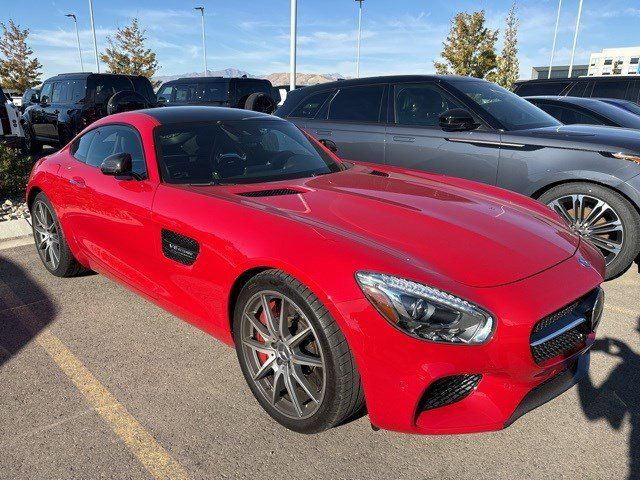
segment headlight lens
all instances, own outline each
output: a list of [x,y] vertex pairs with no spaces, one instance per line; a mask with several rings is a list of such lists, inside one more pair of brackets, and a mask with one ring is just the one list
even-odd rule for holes
[[462,344],[481,344],[488,340],[492,334],[494,322],[491,314],[478,306],[456,296],[432,287],[398,277],[385,274],[368,272],[356,272],[356,278],[364,293],[374,306],[390,323],[411,336],[429,341]]

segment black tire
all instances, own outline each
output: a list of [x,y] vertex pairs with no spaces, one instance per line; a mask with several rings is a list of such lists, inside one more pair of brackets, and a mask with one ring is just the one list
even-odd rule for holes
[[30,124],[25,122],[22,126],[24,133],[24,138],[22,146],[22,152],[25,154],[37,154],[41,152],[43,147],[43,144],[36,140],[34,135],[33,130]]
[[[631,265],[640,252],[640,215],[634,206],[623,196],[610,188],[587,182],[573,182],[556,186],[550,189],[537,199],[543,203],[548,205],[552,202],[570,195],[585,195],[603,201],[611,207],[622,225],[623,232],[622,237],[622,244],[619,252],[607,262],[606,275],[607,280],[617,277],[626,271]],[[607,253],[607,251],[600,248],[602,252]]]
[[127,111],[131,111],[149,108],[150,106],[149,102],[140,94],[134,91],[127,90],[125,91],[121,91],[116,93],[110,97],[107,103],[107,114],[110,115]]
[[[67,242],[52,204],[44,192],[39,192],[35,198],[31,205],[31,213],[33,234],[36,242],[36,248],[42,262],[46,269],[52,274],[59,277],[72,277],[88,271],[75,258],[69,248]],[[40,242],[41,236],[38,230],[41,227],[38,225],[40,214],[41,203],[44,208],[45,206],[56,229],[59,246],[59,262],[53,267],[47,260],[47,255]]]
[[[233,328],[237,354],[243,374],[252,392],[260,404],[271,417],[290,430],[307,434],[323,431],[339,424],[361,411],[364,405],[364,396],[359,374],[353,355],[341,330],[326,308],[312,292],[295,278],[284,272],[277,270],[268,270],[258,274],[248,281],[241,291],[235,306]],[[313,340],[318,342],[324,363],[324,389],[322,398],[313,414],[305,418],[292,418],[282,413],[268,400],[253,377],[249,363],[243,350],[241,320],[246,307],[252,298],[266,290],[279,293],[294,302],[308,320],[313,332]]]
[[263,113],[272,114],[276,109],[277,105],[274,99],[270,96],[262,92],[257,92],[248,96],[246,102],[245,100],[244,109]]

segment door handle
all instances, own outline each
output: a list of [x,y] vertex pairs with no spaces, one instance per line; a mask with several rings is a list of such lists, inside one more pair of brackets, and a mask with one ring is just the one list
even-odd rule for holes
[[316,130],[316,135],[321,136],[331,136],[332,132],[331,130]]
[[84,188],[86,185],[83,179],[82,179],[78,177],[74,177],[69,180],[70,184],[75,186],[79,188]]
[[401,142],[408,142],[410,143],[415,141],[415,137],[410,136],[398,135],[394,135],[393,138],[394,141]]

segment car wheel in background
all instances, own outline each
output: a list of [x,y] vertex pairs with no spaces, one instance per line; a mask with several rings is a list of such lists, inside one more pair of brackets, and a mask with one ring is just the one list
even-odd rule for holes
[[44,193],[38,193],[31,206],[32,228],[36,247],[42,262],[49,272],[56,276],[63,277],[75,276],[87,270],[77,262],[69,248],[57,216],[50,201]]
[[134,91],[128,90],[118,92],[111,96],[107,102],[107,114],[110,115],[127,111],[132,111],[149,108],[150,106],[149,102],[140,94]]
[[43,145],[35,139],[32,127],[29,123],[23,123],[23,129],[24,133],[23,146],[22,150],[24,154],[32,154],[41,153]]
[[599,249],[604,256],[607,265],[606,278],[613,279],[626,271],[640,252],[640,215],[630,202],[618,193],[604,186],[585,182],[575,182],[552,187],[537,199],[550,207],[568,222],[572,229]]
[[289,429],[303,433],[315,433],[335,426],[359,411],[365,405],[360,378],[352,353],[340,328],[320,300],[295,278],[279,270],[268,270],[254,276],[243,288],[235,305],[233,329],[237,354],[245,379],[261,406],[277,421]]
[[250,95],[247,99],[244,107],[245,109],[269,114],[273,113],[277,107],[276,103],[273,98],[266,94],[261,92],[257,92]]

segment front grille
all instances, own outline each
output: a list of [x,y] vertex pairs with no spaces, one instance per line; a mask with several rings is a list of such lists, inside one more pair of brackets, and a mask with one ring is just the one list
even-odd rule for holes
[[273,196],[290,195],[294,195],[304,193],[303,191],[296,190],[288,188],[284,188],[280,189],[263,190],[242,192],[238,194],[246,197],[262,197]]
[[428,410],[448,405],[459,401],[463,399],[473,392],[477,387],[482,377],[480,374],[468,374],[464,375],[459,375],[444,377],[435,381],[428,387],[419,403],[418,409],[418,413]]
[[[551,359],[572,351],[580,346],[586,340],[587,336],[592,329],[591,320],[591,315],[599,290],[595,289],[586,295],[539,321],[533,328],[530,341],[532,356],[537,364],[541,364]],[[544,341],[545,337],[550,339]]]

